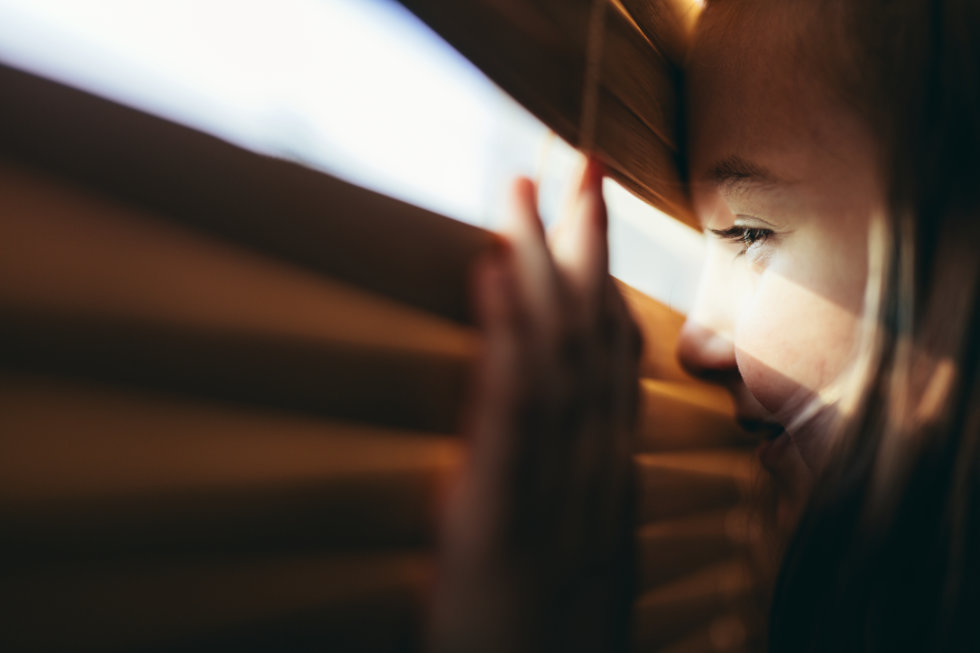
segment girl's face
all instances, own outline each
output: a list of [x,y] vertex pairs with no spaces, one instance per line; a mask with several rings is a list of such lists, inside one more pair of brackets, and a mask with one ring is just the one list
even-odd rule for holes
[[[868,231],[871,217],[882,204],[877,175],[876,153],[869,131],[800,53],[808,35],[806,20],[794,3],[771,0],[733,3],[720,0],[705,10],[689,60],[690,170],[694,204],[709,243],[698,298],[681,335],[679,357],[692,372],[724,382],[734,396],[739,420],[748,428],[770,436],[787,425],[791,432],[760,447],[761,458],[784,492],[802,498],[827,446],[821,435],[791,426],[812,398],[819,400],[851,360],[868,272]],[[809,52],[819,52],[819,44],[810,43]]]

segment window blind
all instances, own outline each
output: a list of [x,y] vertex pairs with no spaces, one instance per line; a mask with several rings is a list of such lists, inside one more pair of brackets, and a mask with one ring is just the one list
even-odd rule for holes
[[[284,161],[260,156],[206,135],[7,67],[0,69],[0,292],[0,576],[0,649],[13,651],[138,650],[332,650],[397,651],[418,649],[440,498],[460,456],[457,420],[478,335],[468,323],[466,280],[468,264],[495,241],[493,235]],[[753,479],[750,459],[722,392],[686,377],[672,355],[681,316],[630,288],[623,288],[648,340],[642,367],[643,411],[638,441],[640,577],[635,638],[639,650],[710,650],[721,641],[734,650],[753,645],[755,635],[745,606],[753,584],[741,561],[749,534],[740,504]]]
[[497,0],[399,0],[567,142],[596,151],[616,180],[650,204],[692,226],[696,226],[680,171],[683,131],[680,94],[681,76],[680,64],[685,45],[684,14],[676,0],[646,2],[610,0],[532,0],[520,3]]

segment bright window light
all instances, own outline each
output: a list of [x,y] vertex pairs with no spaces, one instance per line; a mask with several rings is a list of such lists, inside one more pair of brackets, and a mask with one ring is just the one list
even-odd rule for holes
[[[567,191],[563,185],[577,165],[577,155],[399,4],[383,0],[0,0],[0,57],[5,63],[81,88],[213,134],[252,150],[298,161],[334,175],[467,222],[493,228],[507,182],[518,173],[542,180],[542,211],[552,221]],[[701,236],[644,204],[613,182],[606,183],[610,208],[613,274],[683,311],[693,295]]]

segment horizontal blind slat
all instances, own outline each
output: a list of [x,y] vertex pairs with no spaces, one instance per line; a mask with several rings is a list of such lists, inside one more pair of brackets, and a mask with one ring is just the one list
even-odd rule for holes
[[443,318],[333,279],[166,220],[158,213],[122,203],[116,199],[74,187],[55,178],[0,160],[0,307],[12,311],[129,319],[137,322],[181,324],[189,328],[261,334],[286,339],[345,342],[356,345],[467,357],[474,343],[471,331]]
[[734,560],[714,566],[642,594],[634,604],[634,646],[648,650],[665,645],[701,626],[705,626],[718,616],[735,610],[744,609],[751,598],[754,590],[754,582],[743,560]]
[[641,377],[663,380],[694,382],[694,378],[687,374],[681,367],[676,356],[676,349],[679,333],[685,319],[683,315],[622,282],[617,283],[640,331],[643,338],[643,350],[641,355],[639,372]]
[[755,540],[758,527],[744,510],[735,508],[658,521],[641,526],[637,532],[638,562],[638,588],[643,592],[745,552],[748,546]]
[[394,430],[133,392],[42,378],[6,375],[0,379],[0,517],[6,533],[0,548],[32,556],[112,556],[151,551],[302,550],[308,548],[426,546],[432,541],[438,496],[458,463],[459,443],[455,437]]
[[0,607],[4,615],[4,628],[0,630],[0,647],[8,651],[283,650],[349,650],[404,651],[420,640],[421,594],[431,574],[429,560],[414,554],[312,554],[287,560],[270,555],[159,559],[21,569],[5,575]]
[[451,321],[317,275],[297,267],[158,219],[154,214],[69,187],[49,177],[10,165],[0,165],[0,351],[3,366],[101,378],[105,380],[424,429],[453,432],[475,341],[473,332]]
[[756,443],[757,439],[742,430],[734,421],[730,395],[722,389],[701,384],[647,379],[640,380],[639,420],[636,446],[638,452],[674,451],[721,448],[725,447],[746,448]]
[[669,453],[638,454],[634,457],[639,497],[637,521],[641,525],[660,520],[733,507],[741,503],[748,492],[757,472],[750,452],[718,450]]

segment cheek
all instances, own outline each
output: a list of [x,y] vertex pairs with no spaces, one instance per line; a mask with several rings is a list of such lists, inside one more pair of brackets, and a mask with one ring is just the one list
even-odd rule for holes
[[818,395],[843,372],[849,359],[858,323],[855,307],[842,305],[828,298],[828,294],[817,292],[775,273],[765,271],[757,280],[753,291],[744,301],[735,326],[734,341],[737,364],[741,375],[750,392],[772,413],[790,409],[790,400]]

